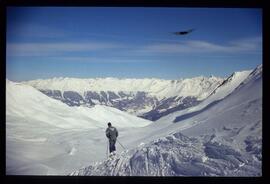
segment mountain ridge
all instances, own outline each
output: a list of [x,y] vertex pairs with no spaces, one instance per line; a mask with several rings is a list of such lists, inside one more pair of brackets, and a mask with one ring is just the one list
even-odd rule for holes
[[[168,88],[176,90],[176,93],[182,90],[180,87],[184,88],[186,86],[182,86],[175,88],[180,85],[187,85],[188,83],[202,83],[208,80],[212,82],[219,81],[223,80],[223,78],[215,77],[208,77],[200,76],[198,77],[188,78],[176,80],[170,80],[151,78],[139,79],[125,78],[127,79],[107,78],[90,78],[86,79],[78,78],[57,78],[37,80],[25,81],[21,82],[27,84],[28,84],[38,89],[47,89],[65,91],[75,91],[82,95],[88,90],[97,92],[106,91],[113,91],[134,92],[143,91],[152,94],[157,93],[154,95],[160,98],[171,96],[177,96],[174,94],[169,95],[167,90],[166,92],[165,88]],[[201,94],[195,94],[199,96]],[[199,84],[192,84],[197,85]]]
[[[201,76],[176,80],[169,80],[153,78],[137,79],[133,79],[129,78],[125,79],[111,78],[113,77],[85,79],[75,78],[62,78],[64,77],[41,80],[34,80],[22,82],[24,84],[30,85],[36,88],[48,96],[52,97],[65,103],[70,106],[85,106],[90,107],[96,105],[104,105],[112,107],[152,121],[156,121],[161,117],[169,113],[191,107],[196,105],[212,94],[224,81],[229,80],[218,77],[211,76],[207,77]],[[248,71],[242,71],[240,72],[236,72],[230,76],[232,76],[246,72]]]
[[[238,86],[230,90],[231,92],[210,107],[206,110],[189,118],[176,123],[172,123],[173,117],[167,125],[162,127],[162,134],[159,128],[148,133],[151,135],[146,135],[142,132],[138,133],[144,136],[140,140],[136,140],[137,146],[125,151],[114,157],[106,159],[100,162],[96,162],[70,173],[70,175],[81,176],[186,176],[262,176],[261,166],[262,160],[262,70],[258,67],[249,74],[246,79],[237,82]],[[160,119],[157,123],[147,126],[145,131],[149,131],[149,126],[153,129],[160,124],[165,124]]]
[[[100,79],[59,79],[55,78],[50,80],[40,81],[39,80],[27,82],[25,84],[31,85],[49,96],[59,100],[71,106],[91,106],[99,104],[114,107],[120,110],[129,112],[143,118],[151,120],[156,120],[162,116],[164,111],[170,110],[170,112],[176,110],[186,108],[195,105],[219,84],[222,79],[214,77],[196,77],[191,79],[175,80],[138,79],[130,79],[116,80],[112,78]],[[73,88],[74,85],[81,86],[77,88]],[[151,113],[154,109],[155,113]],[[109,91],[105,91],[106,88]]]

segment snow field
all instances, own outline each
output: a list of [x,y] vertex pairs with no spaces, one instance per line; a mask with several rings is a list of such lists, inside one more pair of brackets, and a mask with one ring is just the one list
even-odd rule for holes
[[[98,105],[92,108],[82,107],[70,107],[56,100],[50,98],[29,85],[14,83],[7,80],[6,143],[6,159],[7,165],[6,174],[41,175],[70,175],[137,176],[261,176],[262,120],[262,67],[258,66],[254,71],[235,72],[224,84],[213,86],[213,93],[197,106],[181,111],[170,114],[153,123],[109,107]],[[107,140],[104,133],[108,120],[119,129],[119,140],[127,149],[125,151],[117,142],[116,146],[118,154],[111,158],[107,159]],[[184,84],[186,92],[193,89],[189,86]],[[145,80],[145,86],[156,84]],[[46,85],[53,85],[50,80]],[[67,79],[52,79],[56,81]],[[54,83],[58,88],[60,83]],[[108,78],[111,83],[114,79]]]
[[[140,135],[140,139],[131,141],[127,145],[140,145],[137,147],[130,148],[125,152],[111,159],[107,160],[87,166],[71,173],[71,175],[79,175],[146,176],[261,176],[262,172],[261,169],[262,121],[262,70],[260,66],[247,76],[238,81],[239,86],[235,85],[230,89],[231,93],[206,110],[192,116],[187,119],[174,122],[176,112],[163,118],[167,120],[167,122],[158,121],[146,127],[142,130],[138,129],[134,130],[134,136]],[[142,134],[143,130],[148,134]]]

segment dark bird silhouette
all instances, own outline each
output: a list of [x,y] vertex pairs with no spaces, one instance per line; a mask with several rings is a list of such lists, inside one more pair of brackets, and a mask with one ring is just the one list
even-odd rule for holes
[[194,30],[195,29],[189,29],[191,30],[177,32],[173,32],[173,34],[178,35],[184,35],[188,34]]

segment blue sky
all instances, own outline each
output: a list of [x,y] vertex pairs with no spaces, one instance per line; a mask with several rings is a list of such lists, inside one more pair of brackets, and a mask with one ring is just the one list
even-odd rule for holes
[[[92,78],[97,77],[136,78],[152,78],[175,79],[206,75],[225,77],[236,71],[251,69],[262,63],[262,13],[260,9],[214,8],[158,8],[128,7],[121,8],[113,7],[15,7],[8,7],[7,14],[6,74],[8,79],[18,81],[37,79],[43,78],[64,77]],[[196,29],[191,33],[184,36],[178,36],[171,33],[192,28]]]

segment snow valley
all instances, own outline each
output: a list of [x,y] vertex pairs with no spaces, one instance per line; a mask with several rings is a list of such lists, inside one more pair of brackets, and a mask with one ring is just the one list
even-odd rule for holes
[[[209,77],[197,77],[189,79],[173,80],[149,79],[118,79],[114,78],[92,79],[57,78],[45,80],[37,80],[18,83],[6,80],[6,174],[41,175],[97,175],[146,176],[261,176],[262,144],[262,64],[251,71],[236,72],[227,78]],[[108,121],[118,128],[120,141],[127,149],[117,145],[117,156],[108,159],[106,155],[107,149],[107,140],[104,133]]]
[[206,97],[225,80],[221,78],[211,77],[196,77],[191,79],[173,80],[149,79],[125,79],[109,78],[85,79],[63,78],[57,78],[45,80],[38,80],[23,82],[38,89],[45,94],[61,101],[70,106],[92,106],[98,104],[100,104],[113,107],[150,120],[157,120],[162,116],[171,112],[183,109],[197,104]]

